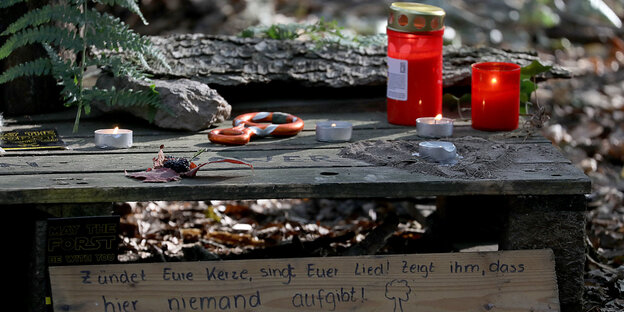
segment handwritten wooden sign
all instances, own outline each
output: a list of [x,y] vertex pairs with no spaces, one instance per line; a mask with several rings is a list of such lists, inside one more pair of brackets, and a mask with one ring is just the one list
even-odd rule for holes
[[421,254],[401,255],[282,259],[200,262],[192,262],[49,267],[54,311],[89,311],[112,312],[150,311],[428,311],[560,311],[554,268],[554,255],[549,250],[473,253]]
[[6,150],[24,150],[47,149],[61,149],[65,148],[65,145],[58,135],[57,131],[54,129],[33,129],[29,130],[19,130],[4,132],[0,132],[0,147]]

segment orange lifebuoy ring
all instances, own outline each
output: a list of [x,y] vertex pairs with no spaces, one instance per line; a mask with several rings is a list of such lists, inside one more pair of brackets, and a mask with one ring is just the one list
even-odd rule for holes
[[228,145],[243,145],[248,143],[252,136],[292,136],[297,134],[304,128],[304,121],[300,118],[290,114],[278,112],[256,112],[239,115],[233,121],[234,128],[216,129],[209,132],[208,137],[211,142]]

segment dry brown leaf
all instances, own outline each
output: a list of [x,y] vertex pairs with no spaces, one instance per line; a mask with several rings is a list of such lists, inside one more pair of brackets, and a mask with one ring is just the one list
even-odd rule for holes
[[251,211],[249,205],[248,205],[226,204],[224,213],[230,215],[244,216],[248,215]]
[[142,172],[131,173],[125,172],[125,175],[129,177],[141,180],[146,183],[162,183],[172,181],[176,181],[181,179],[178,173],[173,170],[169,168],[164,168],[160,167],[162,168],[157,168],[150,170]]
[[202,231],[201,229],[193,228],[188,228],[186,229],[180,229],[180,233],[185,243],[190,243],[199,241],[200,237],[201,237]]
[[214,240],[221,244],[232,245],[244,245],[257,247],[258,246],[262,246],[265,242],[249,234],[243,233],[237,233],[237,234],[219,231],[214,231],[216,232],[211,232],[206,235],[205,238]]

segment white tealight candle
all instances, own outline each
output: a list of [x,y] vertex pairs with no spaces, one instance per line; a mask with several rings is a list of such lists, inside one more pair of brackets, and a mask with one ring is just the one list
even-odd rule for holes
[[454,162],[456,160],[457,156],[456,146],[452,142],[436,141],[427,141],[419,143],[419,156],[424,158],[428,160],[446,164]]
[[440,114],[435,117],[424,117],[416,119],[417,129],[418,136],[425,137],[433,138],[448,137],[452,136],[453,130],[453,119],[443,117]]
[[122,129],[117,128],[111,129],[100,129],[95,131],[95,143],[96,147],[105,149],[124,148],[130,148],[133,143],[133,134],[132,130]]
[[345,142],[350,140],[352,135],[352,124],[348,122],[344,121],[324,121],[316,123],[316,140],[323,142]]

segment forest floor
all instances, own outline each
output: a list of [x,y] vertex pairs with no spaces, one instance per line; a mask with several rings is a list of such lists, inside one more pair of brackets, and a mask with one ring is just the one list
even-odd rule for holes
[[588,311],[616,312],[624,310],[624,170],[622,166],[624,159],[624,72],[621,61],[618,67],[612,66],[617,70],[608,70],[601,72],[600,64],[587,58],[580,58],[568,66],[576,64],[577,77],[563,81],[551,81],[538,91],[540,99],[549,111],[550,120],[542,133],[559,147],[563,154],[588,175],[592,182],[592,193],[588,196],[587,233],[586,291],[585,296]]

